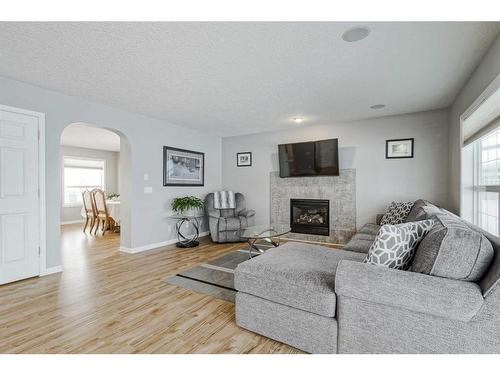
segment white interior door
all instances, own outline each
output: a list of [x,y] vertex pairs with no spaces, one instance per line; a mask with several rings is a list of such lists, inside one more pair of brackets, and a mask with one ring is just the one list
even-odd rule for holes
[[6,283],[34,276],[39,275],[39,248],[40,244],[39,235],[39,182],[38,141],[39,121],[37,117],[0,108],[0,284]]

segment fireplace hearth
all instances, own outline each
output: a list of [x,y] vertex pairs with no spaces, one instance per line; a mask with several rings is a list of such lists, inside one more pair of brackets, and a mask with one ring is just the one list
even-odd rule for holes
[[290,199],[290,220],[291,232],[297,233],[329,236],[329,200],[317,199]]

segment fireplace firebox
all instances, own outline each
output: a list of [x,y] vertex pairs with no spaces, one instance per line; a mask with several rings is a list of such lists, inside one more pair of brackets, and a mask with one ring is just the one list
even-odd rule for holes
[[291,232],[297,233],[329,236],[329,200],[315,199],[290,199],[290,220]]

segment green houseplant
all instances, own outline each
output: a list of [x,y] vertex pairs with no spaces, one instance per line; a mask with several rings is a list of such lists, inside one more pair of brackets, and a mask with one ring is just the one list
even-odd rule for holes
[[185,213],[190,210],[200,210],[204,208],[204,202],[199,198],[192,196],[186,196],[184,197],[178,197],[173,199],[171,203],[171,207],[173,211],[177,214],[181,214]]

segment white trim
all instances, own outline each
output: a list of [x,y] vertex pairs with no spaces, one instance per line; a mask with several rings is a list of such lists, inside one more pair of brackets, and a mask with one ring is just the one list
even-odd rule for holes
[[40,276],[45,276],[56,273],[61,273],[63,270],[61,265],[57,266],[48,268],[45,268],[43,273],[40,273]]
[[[154,243],[133,248],[121,247],[120,247],[119,251],[126,253],[133,254],[141,252],[160,248],[166,246],[174,244],[178,242],[178,239],[170,239],[170,240]],[[210,231],[205,231],[207,232],[201,232],[198,237],[203,237],[208,235]]]
[[39,174],[38,178],[39,198],[39,246],[40,250],[39,259],[39,275],[45,274],[47,270],[46,263],[46,248],[47,250],[46,241],[46,190],[45,167],[46,163],[45,156],[45,114],[38,112],[0,104],[0,110],[8,111],[35,117],[38,119],[38,132],[39,136],[38,143],[38,170]]
[[60,225],[65,225],[81,223],[85,223],[85,220],[75,220],[71,221],[68,221],[60,222]]

